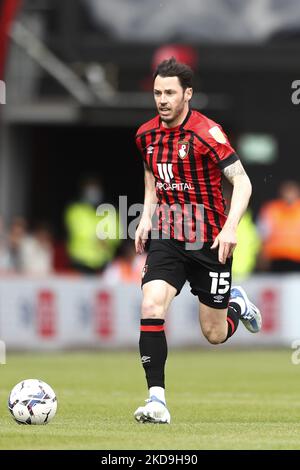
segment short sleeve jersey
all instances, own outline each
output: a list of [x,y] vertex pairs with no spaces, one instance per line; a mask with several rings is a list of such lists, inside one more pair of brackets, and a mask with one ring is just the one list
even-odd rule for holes
[[222,193],[221,177],[223,169],[238,160],[237,156],[221,126],[196,110],[189,110],[184,122],[175,128],[165,128],[158,116],[142,125],[138,130],[136,136],[136,143],[145,163],[154,175],[159,214],[158,221],[158,227],[161,232],[170,234],[170,238],[191,242],[195,241],[197,230],[201,229],[201,241],[210,242],[218,235],[226,220],[225,209],[225,203]]

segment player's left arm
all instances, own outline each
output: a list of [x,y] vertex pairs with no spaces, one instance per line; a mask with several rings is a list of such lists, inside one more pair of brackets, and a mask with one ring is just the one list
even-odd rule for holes
[[238,160],[223,169],[222,172],[227,179],[233,186],[233,190],[230,207],[227,219],[221,231],[216,238],[211,248],[214,249],[219,247],[218,253],[220,262],[224,264],[227,258],[232,256],[232,255],[237,243],[236,235],[238,224],[248,205],[252,190],[252,186],[249,178],[243,167],[242,162]]

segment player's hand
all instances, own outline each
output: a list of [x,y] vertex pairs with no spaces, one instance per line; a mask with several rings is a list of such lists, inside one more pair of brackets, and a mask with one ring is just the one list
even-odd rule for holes
[[141,255],[144,251],[145,245],[148,239],[149,231],[151,230],[152,226],[151,219],[149,218],[142,218],[138,227],[135,234],[135,246],[136,252]]
[[218,258],[220,263],[225,264],[227,259],[228,258],[232,257],[235,248],[237,244],[236,233],[234,229],[224,227],[215,239],[211,249],[218,249]]

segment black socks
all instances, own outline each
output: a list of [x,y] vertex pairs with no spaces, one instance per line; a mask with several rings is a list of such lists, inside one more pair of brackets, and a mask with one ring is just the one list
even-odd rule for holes
[[228,330],[226,339],[222,342],[228,341],[226,340],[231,337],[236,331],[238,326],[240,317],[241,309],[240,305],[234,302],[230,302],[229,306],[228,307],[227,318]]
[[140,350],[141,361],[145,371],[148,387],[149,388],[154,386],[165,387],[164,378],[165,380],[164,371],[165,364],[167,357],[167,344],[164,329],[164,325],[165,321],[162,319],[142,319],[141,321],[139,346]]

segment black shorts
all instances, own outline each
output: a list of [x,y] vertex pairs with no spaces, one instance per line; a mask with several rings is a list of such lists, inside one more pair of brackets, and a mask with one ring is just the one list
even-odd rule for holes
[[232,258],[228,258],[225,264],[221,264],[218,260],[218,249],[214,250],[209,249],[212,243],[204,243],[202,248],[198,250],[186,250],[185,243],[177,240],[168,240],[161,239],[157,240],[151,240],[149,251],[142,276],[142,285],[153,280],[164,280],[176,288],[178,296],[187,279],[190,284],[192,293],[197,296],[202,303],[208,306],[219,309],[227,308],[230,295]]

